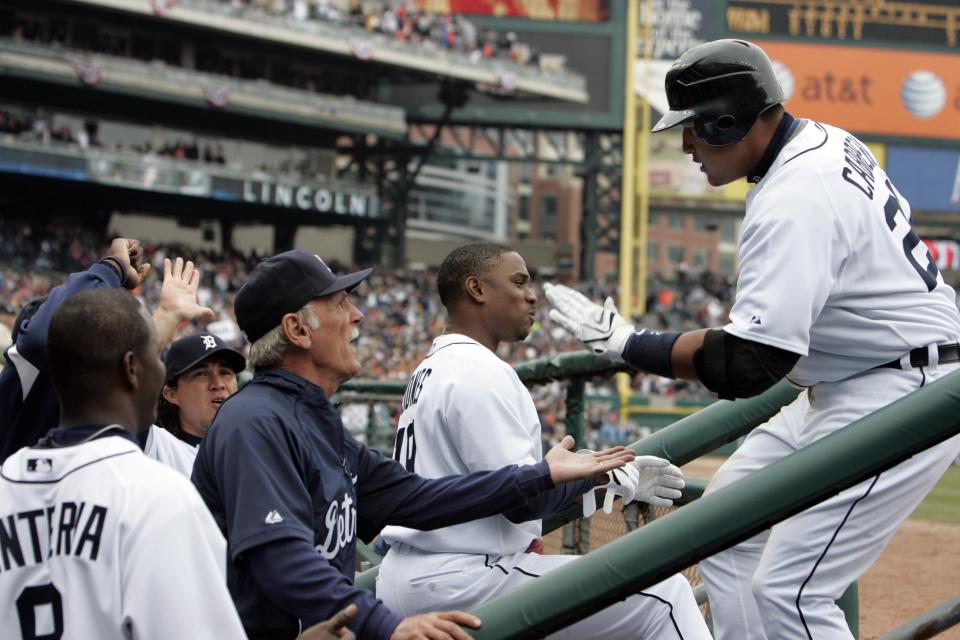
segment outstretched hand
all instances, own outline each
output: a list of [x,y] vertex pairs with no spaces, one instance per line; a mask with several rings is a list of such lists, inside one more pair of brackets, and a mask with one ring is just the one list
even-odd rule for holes
[[607,298],[603,306],[596,304],[577,291],[563,285],[547,283],[543,286],[545,294],[552,308],[548,316],[583,343],[584,347],[596,354],[605,356],[614,361],[622,360],[621,353],[626,342],[634,330],[619,313],[615,303],[611,297]]
[[574,438],[568,435],[545,455],[545,459],[550,469],[551,478],[555,485],[559,485],[595,476],[601,478],[600,482],[606,482],[606,474],[615,469],[619,469],[635,458],[635,452],[620,446],[584,455],[579,455],[573,452]]
[[200,274],[191,261],[185,261],[178,256],[174,261],[164,258],[163,267],[164,275],[157,308],[153,317],[160,335],[161,345],[167,344],[172,338],[179,323],[192,320],[213,320],[215,315],[212,309],[200,305],[197,298]]

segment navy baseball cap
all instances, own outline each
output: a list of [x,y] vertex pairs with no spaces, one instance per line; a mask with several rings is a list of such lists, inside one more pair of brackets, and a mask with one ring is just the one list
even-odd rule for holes
[[235,303],[235,313],[238,324],[251,343],[256,341],[279,324],[285,314],[298,311],[313,299],[345,290],[350,291],[371,274],[370,268],[344,275],[337,276],[319,256],[302,250],[292,250],[267,258],[258,264],[236,296]]
[[246,359],[240,352],[227,345],[221,338],[213,334],[202,333],[196,335],[185,337],[175,341],[170,345],[164,356],[164,363],[166,370],[164,384],[169,384],[177,377],[210,358],[215,356],[221,358],[236,374],[246,369]]

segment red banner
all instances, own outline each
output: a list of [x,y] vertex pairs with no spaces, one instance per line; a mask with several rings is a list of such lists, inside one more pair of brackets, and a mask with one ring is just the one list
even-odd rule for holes
[[533,2],[526,0],[434,0],[428,3],[430,11],[461,14],[486,15],[500,17],[513,17],[546,20],[600,22],[608,20],[607,8],[609,0],[540,0]]
[[924,240],[931,256],[938,268],[943,271],[955,271],[960,270],[960,244],[953,240]]

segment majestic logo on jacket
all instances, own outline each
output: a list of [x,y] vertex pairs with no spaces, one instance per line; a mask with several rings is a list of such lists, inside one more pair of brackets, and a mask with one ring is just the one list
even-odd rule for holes
[[355,540],[356,532],[357,513],[353,498],[345,491],[342,502],[334,501],[330,503],[325,516],[326,536],[322,544],[316,547],[324,558],[330,560],[336,557],[340,551]]

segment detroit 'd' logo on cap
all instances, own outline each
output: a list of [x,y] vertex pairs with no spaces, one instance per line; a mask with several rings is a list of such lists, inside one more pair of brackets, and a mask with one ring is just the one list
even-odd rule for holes
[[322,266],[326,271],[332,271],[325,263],[320,256],[319,256],[315,254],[315,257]]

